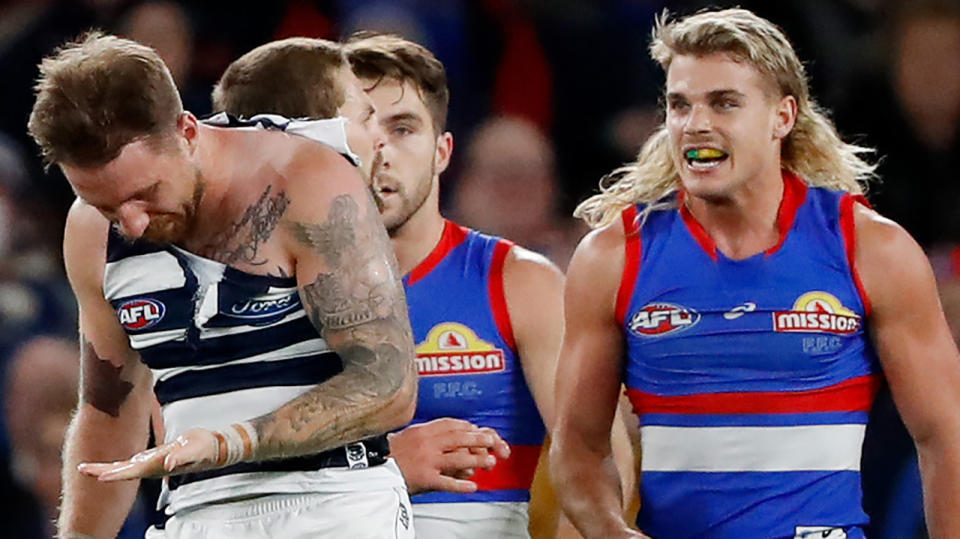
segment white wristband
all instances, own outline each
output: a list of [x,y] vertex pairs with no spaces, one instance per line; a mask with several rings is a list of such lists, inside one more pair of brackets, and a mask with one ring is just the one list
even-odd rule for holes
[[248,421],[234,424],[227,428],[215,431],[213,433],[218,442],[217,453],[217,464],[222,467],[229,466],[250,459],[258,444],[258,437],[256,431]]

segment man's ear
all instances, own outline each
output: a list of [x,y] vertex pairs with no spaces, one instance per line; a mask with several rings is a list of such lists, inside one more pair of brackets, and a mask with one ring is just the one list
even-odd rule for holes
[[448,130],[439,135],[437,139],[435,154],[435,170],[438,175],[447,169],[450,162],[454,146],[453,135]]
[[192,153],[196,146],[199,134],[199,120],[190,112],[185,111],[180,114],[177,123],[177,133],[186,143],[189,151]]
[[798,106],[795,96],[788,95],[781,98],[777,106],[776,117],[773,134],[775,139],[783,140],[792,130],[795,124],[798,112]]

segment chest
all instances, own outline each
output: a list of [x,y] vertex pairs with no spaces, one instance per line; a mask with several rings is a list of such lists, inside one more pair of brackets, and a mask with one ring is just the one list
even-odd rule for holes
[[709,256],[687,236],[678,233],[646,236],[643,257],[624,320],[624,332],[629,358],[627,369],[628,381],[649,389],[680,393],[697,388],[705,392],[783,389],[788,386],[821,385],[870,368],[874,358],[864,328],[866,313],[840,241],[827,235],[808,234],[801,229],[787,239],[778,251],[738,260]]
[[444,416],[465,417],[513,400],[517,382],[523,385],[522,370],[512,349],[505,341],[498,325],[490,295],[489,272],[481,265],[474,264],[454,251],[428,275],[406,288],[410,318],[415,340],[420,387],[417,417],[424,419]]

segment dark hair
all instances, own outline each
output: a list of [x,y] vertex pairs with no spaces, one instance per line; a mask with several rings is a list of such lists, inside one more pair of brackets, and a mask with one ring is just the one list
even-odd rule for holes
[[351,37],[346,45],[347,54],[354,72],[358,77],[377,81],[374,87],[384,78],[392,78],[402,82],[409,81],[416,87],[432,118],[435,132],[439,134],[445,129],[450,96],[445,69],[442,63],[425,47],[395,35],[359,33]]
[[337,71],[348,64],[342,46],[331,41],[307,38],[289,38],[260,46],[245,54],[230,64],[213,90],[213,106],[215,111],[224,111],[241,116],[249,117],[259,113],[271,113],[290,117],[333,118],[345,101],[345,89],[338,83]]

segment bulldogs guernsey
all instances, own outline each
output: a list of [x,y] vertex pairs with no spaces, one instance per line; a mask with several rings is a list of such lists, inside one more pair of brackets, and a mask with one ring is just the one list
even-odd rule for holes
[[[340,357],[330,349],[309,320],[300,301],[296,279],[250,274],[178,248],[122,239],[112,228],[109,232],[104,280],[104,297],[111,302],[130,343],[153,373],[154,392],[161,405],[167,443],[190,428],[223,428],[230,424],[264,415],[342,371]],[[263,494],[319,492],[342,493],[374,486],[403,487],[396,465],[383,466],[389,448],[383,435],[311,456],[255,463],[242,463],[219,470],[175,476],[165,482],[160,502],[169,513],[229,499]],[[342,131],[342,119],[319,122],[294,122],[298,125]],[[283,129],[280,123],[252,125],[229,118],[232,127]],[[210,123],[227,127],[227,116],[221,116],[222,123]]]
[[860,457],[867,416],[879,382],[879,366],[863,325],[870,307],[851,262],[854,250],[853,204],[863,197],[808,186],[792,174],[784,171],[784,194],[778,217],[780,243],[768,251],[743,260],[726,259],[681,202],[678,209],[653,211],[638,233],[635,206],[622,214],[627,233],[625,269],[615,312],[626,337],[628,395],[641,422],[642,463],[640,529],[656,538],[811,537],[823,538],[864,537],[861,528],[869,520],[861,508]]
[[[448,519],[455,506],[445,507],[439,504],[471,503],[472,508],[464,513],[474,518],[494,508],[489,502],[505,502],[496,506],[500,509],[522,513],[522,529],[515,533],[526,535],[526,503],[545,434],[545,429],[524,377],[516,352],[502,285],[502,267],[512,244],[505,240],[484,235],[446,221],[441,240],[430,255],[404,278],[411,322],[417,347],[417,363],[420,379],[417,409],[413,424],[443,417],[454,417],[496,430],[511,447],[511,456],[489,471],[479,470],[471,478],[480,488],[473,494],[437,492],[412,496],[418,537],[423,534],[425,513]],[[513,536],[506,530],[499,530],[497,537]]]

